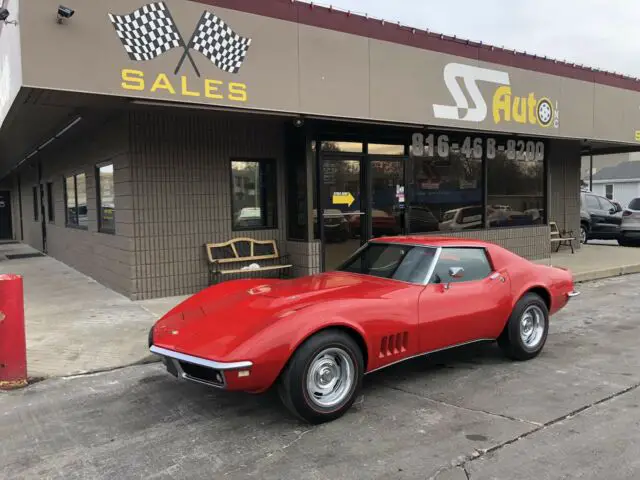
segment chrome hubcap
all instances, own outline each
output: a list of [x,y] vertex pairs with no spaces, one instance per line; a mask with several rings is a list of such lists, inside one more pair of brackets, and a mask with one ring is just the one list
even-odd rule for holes
[[307,389],[310,399],[317,405],[324,408],[331,408],[343,402],[350,392],[354,382],[355,376],[355,366],[350,356],[343,350],[339,348],[328,348],[319,353],[312,361],[307,374]]
[[525,346],[530,349],[535,349],[541,342],[543,337],[545,326],[545,317],[540,307],[534,305],[527,308],[521,318],[520,325],[520,332],[521,338]]
[[581,228],[581,243],[586,243],[586,235],[587,237],[586,230],[584,228]]

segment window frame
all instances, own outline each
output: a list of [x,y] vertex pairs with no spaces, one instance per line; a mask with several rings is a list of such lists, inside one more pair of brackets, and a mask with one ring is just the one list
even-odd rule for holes
[[[604,196],[607,200],[612,201],[614,196],[614,184],[605,184],[605,194]],[[607,191],[610,186],[611,194],[610,192],[611,198],[609,198],[609,194]]]
[[[114,218],[114,223],[113,228],[105,228],[103,224],[101,199],[102,200],[100,177],[100,169],[110,165],[113,167],[114,177],[113,175],[114,191],[115,189],[115,166],[113,162],[109,160],[95,165],[96,196],[97,222],[98,232],[111,235],[116,235],[115,215]],[[115,190],[114,192],[114,205],[115,203]],[[115,210],[115,204],[114,206],[114,212]]]
[[[64,197],[65,213],[65,227],[68,228],[83,230],[88,230],[88,225],[80,225],[79,222],[78,193],[77,182],[77,178],[80,174],[85,176],[85,191],[86,189],[86,173],[83,171],[79,171],[74,173],[68,174],[63,176]],[[74,188],[74,200],[76,212],[76,224],[69,223],[69,210],[67,190],[67,178],[73,178]],[[88,198],[87,200],[87,215],[88,213]]]
[[[270,157],[251,158],[241,157],[232,157],[229,161],[229,176],[230,194],[231,200],[230,204],[231,218],[231,232],[237,232],[276,230],[279,228],[278,210],[278,162],[276,158]],[[273,225],[265,225],[257,227],[237,227],[235,221],[234,194],[235,188],[233,162],[258,163],[259,167],[260,193],[266,205],[266,193],[268,188],[262,185],[262,181],[264,177],[263,169],[263,165],[271,163],[273,169],[273,189],[275,193],[273,208]],[[263,202],[261,200],[261,207]]]
[[[444,247],[440,247],[440,251],[434,261],[433,269],[432,269],[431,274],[428,280],[428,284],[432,285],[447,284],[458,284],[465,283],[467,284],[475,282],[481,282],[491,277],[491,275],[495,273],[495,269],[490,256],[486,248],[485,247],[467,246],[448,246]],[[459,282],[454,279],[447,279],[448,281],[441,280],[441,281],[437,283],[432,280],[435,278],[438,261],[440,262],[442,255],[448,250],[470,250],[479,251],[483,254],[489,268],[489,272],[486,276],[479,278],[467,280],[463,277]],[[465,267],[461,261],[460,266],[464,269]]]
[[55,221],[55,208],[53,188],[53,182],[47,182],[46,185],[47,202],[47,206],[48,222],[54,225]]
[[39,221],[39,209],[40,211],[38,198],[39,197],[38,192],[39,189],[38,186],[33,186],[32,189],[33,212],[33,221],[35,222]]

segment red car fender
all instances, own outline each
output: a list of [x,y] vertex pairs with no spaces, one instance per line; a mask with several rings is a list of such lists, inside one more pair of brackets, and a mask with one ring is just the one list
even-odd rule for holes
[[329,316],[325,317],[317,315],[311,305],[302,309],[293,311],[287,315],[292,317],[287,322],[283,319],[270,325],[256,334],[233,354],[238,358],[245,358],[253,362],[252,372],[251,376],[254,387],[251,391],[258,392],[266,390],[275,382],[291,357],[303,342],[316,333],[329,328],[342,328],[358,334],[364,342],[367,351],[363,352],[366,359],[370,354],[365,332],[359,324],[339,316]]

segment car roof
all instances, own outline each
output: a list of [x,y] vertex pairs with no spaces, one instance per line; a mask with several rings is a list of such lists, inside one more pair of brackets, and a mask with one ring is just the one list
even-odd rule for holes
[[445,237],[418,235],[408,235],[406,236],[378,237],[372,240],[372,242],[385,243],[406,244],[436,247],[481,247],[485,248],[493,244],[485,241],[474,239],[451,237]]

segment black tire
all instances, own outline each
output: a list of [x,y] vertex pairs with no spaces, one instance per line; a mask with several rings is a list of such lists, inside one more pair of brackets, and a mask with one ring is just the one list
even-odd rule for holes
[[580,241],[583,245],[587,243],[589,239],[588,235],[589,231],[587,226],[583,224],[581,224],[580,229]]
[[[547,305],[541,297],[534,293],[527,293],[518,301],[513,310],[502,333],[498,339],[498,343],[502,350],[509,358],[520,361],[529,360],[535,358],[542,351],[547,339],[549,324],[549,317]],[[544,323],[539,340],[533,346],[528,346],[522,338],[523,327],[522,322],[523,317],[527,311],[541,314]]]
[[[347,333],[337,330],[325,330],[314,335],[305,341],[294,353],[281,375],[279,382],[278,389],[281,400],[291,413],[306,422],[313,424],[319,424],[339,418],[351,407],[361,389],[364,372],[364,363],[363,354],[359,346]],[[342,352],[350,359],[353,370],[353,378],[345,392],[344,397],[336,404],[329,407],[323,407],[310,398],[313,394],[309,392],[307,385],[307,378],[315,358],[327,349],[331,349],[337,352]]]
[[617,241],[620,246],[627,247],[632,246],[632,242],[623,237],[619,237],[618,236]]

